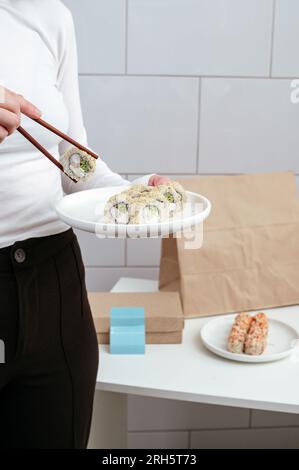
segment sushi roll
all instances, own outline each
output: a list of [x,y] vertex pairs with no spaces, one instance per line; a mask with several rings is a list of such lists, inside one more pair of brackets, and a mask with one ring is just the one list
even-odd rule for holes
[[181,197],[175,189],[173,185],[173,184],[164,184],[160,186],[158,186],[161,196],[165,199],[169,209],[169,213],[172,214],[182,209],[182,199]]
[[168,220],[173,214],[170,207],[168,202],[165,197],[161,193],[158,188],[156,188],[151,195],[153,200],[159,205],[160,211],[160,222],[162,222]]
[[133,213],[131,221],[132,224],[138,224],[157,223],[161,222],[163,218],[163,208],[160,201],[150,198],[144,197],[134,201],[131,209]]
[[178,198],[180,201],[182,205],[187,202],[187,197],[186,192],[180,183],[174,181],[170,183],[173,188],[178,196]]
[[156,188],[151,186],[139,185],[136,184],[129,187],[125,192],[127,193],[133,198],[145,197],[150,196],[152,195]]
[[236,316],[233,324],[231,330],[228,340],[228,350],[233,353],[242,354],[244,351],[244,346],[247,334],[250,328],[252,321],[252,317],[245,313],[241,313]]
[[81,180],[82,181],[86,180],[95,172],[96,166],[96,159],[91,156],[85,152],[76,148],[77,147],[72,147],[66,151],[61,158],[60,161],[63,166],[64,170],[69,176],[77,181]]
[[104,212],[104,219],[106,223],[129,224],[131,217],[131,200],[128,194],[121,193],[111,197],[106,204]]
[[172,217],[177,212],[182,209],[186,198],[183,188],[177,183],[173,182],[165,185],[155,187],[151,186],[135,185],[130,186],[123,191],[111,197],[107,202],[104,211],[104,216],[106,223],[133,224],[158,223],[165,221]]
[[261,312],[253,317],[245,342],[244,348],[245,354],[252,355],[261,355],[264,351],[266,349],[268,332],[268,321],[267,316]]

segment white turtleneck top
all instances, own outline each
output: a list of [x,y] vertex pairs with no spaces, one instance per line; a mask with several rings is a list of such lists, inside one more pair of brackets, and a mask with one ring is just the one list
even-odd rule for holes
[[[0,69],[0,83],[11,90],[21,94],[41,110],[43,118],[81,143],[87,145],[86,134],[82,117],[79,94],[76,42],[72,16],[68,9],[58,0],[0,0],[0,44],[1,48]],[[63,192],[68,193],[103,186],[129,185],[129,182],[110,170],[103,161],[98,160],[95,174],[86,182],[73,183],[16,131],[0,145],[0,248],[11,245],[16,241],[59,233],[69,228],[58,219],[54,209],[55,203],[63,197]],[[26,117],[22,117],[22,126],[28,131],[57,158],[68,148],[68,144]],[[145,176],[137,181],[147,184],[149,176]]]

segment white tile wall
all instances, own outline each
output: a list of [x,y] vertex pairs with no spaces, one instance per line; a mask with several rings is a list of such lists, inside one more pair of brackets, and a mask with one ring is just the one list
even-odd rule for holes
[[86,267],[86,283],[88,291],[109,291],[116,283],[119,279],[121,277],[141,278],[146,279],[158,279],[158,268],[144,267],[137,268],[123,267],[117,267],[113,268],[109,267]]
[[230,427],[239,428],[247,428],[249,425],[249,410],[220,406],[216,406],[179,401],[137,396],[128,396],[128,431],[150,431],[154,430],[158,431],[174,429],[181,430],[226,428]]
[[83,0],[64,0],[64,2],[72,11],[74,18],[78,41],[79,69],[80,73],[106,73],[119,74],[125,72],[125,58],[126,12],[126,0]]
[[128,73],[184,75],[246,75],[251,76],[269,74],[272,16],[273,3],[271,0],[189,0],[129,0],[128,47]]
[[188,432],[171,431],[169,432],[148,432],[136,433],[128,432],[128,449],[188,449]]
[[[191,178],[194,176],[194,172],[192,173],[181,173],[181,174],[166,172],[168,173],[164,173],[160,172],[160,175],[166,176],[173,179],[185,178]],[[127,174],[127,179],[132,182],[137,178],[141,177],[143,175],[139,174],[129,174],[128,176]]]
[[127,241],[127,266],[159,266],[160,261],[161,247],[161,239],[140,239],[134,240],[132,239]]
[[295,426],[299,427],[299,415],[295,414],[283,413],[274,413],[276,412],[271,413],[257,410],[252,410],[252,416],[251,423],[252,427],[274,427]]
[[299,449],[299,428],[278,428],[276,429],[235,430],[215,431],[205,431],[191,432],[190,448],[193,449],[272,449]]
[[299,104],[292,104],[290,97],[291,92],[290,80],[244,79],[228,79],[210,78],[202,80],[199,163],[199,171],[208,173],[213,172],[220,173],[259,172],[263,171],[290,170],[299,171],[298,147],[299,143],[298,123],[299,119]]
[[299,4],[298,0],[276,0],[274,35],[274,46],[273,53],[272,76],[288,77],[295,77],[299,75],[298,43],[299,39],[298,19],[299,13]]
[[[83,109],[90,143],[113,169],[128,175],[156,172],[173,175],[202,173],[215,174],[291,169],[299,173],[298,153],[299,135],[298,129],[299,105],[290,104],[290,79],[299,75],[299,60],[297,55],[299,2],[294,0],[160,0],[64,0],[74,14],[78,39],[79,63]],[[238,447],[286,447],[299,446],[298,416],[257,411],[244,410],[146,398],[129,397],[128,444],[133,448]],[[109,290],[121,276],[150,278],[158,278],[159,240],[145,241],[98,240],[80,231],[79,237],[87,270],[87,285],[90,290]]]
[[84,115],[89,135],[90,146],[98,150],[108,164],[116,171],[124,173],[136,173],[170,172],[175,173],[196,172],[198,98],[199,86],[198,79],[191,78],[143,77],[92,77],[81,77],[81,90]]
[[93,234],[84,231],[76,230],[76,234],[81,247],[82,254],[84,263],[86,267],[107,266],[125,266],[125,240],[117,239],[99,239]]

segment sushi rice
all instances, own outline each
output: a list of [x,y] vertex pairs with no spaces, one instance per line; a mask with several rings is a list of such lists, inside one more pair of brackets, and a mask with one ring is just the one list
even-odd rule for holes
[[132,202],[129,194],[123,193],[117,194],[112,196],[106,204],[104,212],[104,218],[107,223],[112,223],[129,224],[131,218],[130,209],[130,205]]
[[186,201],[186,195],[184,190],[178,182],[173,182],[166,185],[154,186],[133,185],[124,191],[118,194],[113,196],[107,201],[104,212],[104,219],[106,223],[133,224],[158,223],[169,219],[182,210]]
[[76,148],[77,147],[71,147],[64,153],[60,159],[60,161],[63,166],[64,170],[69,176],[77,181],[84,181],[88,179],[95,171],[96,167],[96,159],[91,156],[85,152]]

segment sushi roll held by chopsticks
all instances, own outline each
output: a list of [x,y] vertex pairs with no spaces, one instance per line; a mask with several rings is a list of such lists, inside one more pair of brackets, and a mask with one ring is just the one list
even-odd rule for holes
[[96,159],[91,156],[84,151],[79,149],[75,147],[71,147],[61,156],[60,162],[63,166],[65,172],[72,178],[77,181],[84,181],[88,179],[95,171],[96,167]]

